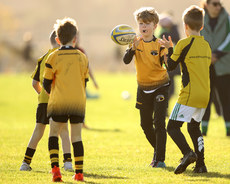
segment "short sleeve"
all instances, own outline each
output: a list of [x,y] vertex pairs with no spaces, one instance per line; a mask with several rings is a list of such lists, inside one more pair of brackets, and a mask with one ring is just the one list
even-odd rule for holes
[[46,79],[51,80],[53,80],[54,76],[54,71],[53,73],[54,69],[53,62],[55,58],[55,54],[50,54],[47,59],[45,64],[45,68],[43,77]]

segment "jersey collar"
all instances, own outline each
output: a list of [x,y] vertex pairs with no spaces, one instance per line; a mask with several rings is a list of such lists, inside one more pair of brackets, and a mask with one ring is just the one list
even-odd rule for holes
[[67,50],[74,49],[72,46],[63,45],[59,50]]
[[143,39],[143,42],[148,43],[154,41],[155,42],[157,38],[153,35],[153,39],[150,41],[144,41]]

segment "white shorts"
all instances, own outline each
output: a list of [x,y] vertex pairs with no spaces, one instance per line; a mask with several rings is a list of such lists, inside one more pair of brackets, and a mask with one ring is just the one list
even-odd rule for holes
[[206,108],[197,108],[183,105],[176,103],[171,114],[169,118],[170,120],[174,120],[184,122],[191,122],[191,119],[193,119],[197,122],[200,122],[202,119],[205,112]]

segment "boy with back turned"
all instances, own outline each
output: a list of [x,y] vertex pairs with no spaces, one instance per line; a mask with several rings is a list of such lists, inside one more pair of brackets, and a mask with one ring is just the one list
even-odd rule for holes
[[[211,62],[211,50],[208,42],[204,40],[203,36],[200,36],[200,32],[203,27],[203,19],[204,13],[202,9],[197,6],[191,6],[183,13],[184,30],[186,34],[187,38],[180,40],[175,47],[173,52],[173,44],[170,36],[168,41],[165,37],[160,41],[168,50],[167,67],[169,71],[175,69],[180,62],[182,73],[182,84],[178,100],[169,118],[167,129],[168,133],[179,148],[183,155],[181,162],[174,171],[175,174],[179,174],[185,171],[188,165],[196,161],[196,165],[193,171],[195,173],[203,173],[208,172],[204,162],[204,144],[202,135],[200,129],[200,123],[205,112],[205,110],[208,104],[210,91],[210,77],[209,70]],[[195,152],[192,151],[180,129],[185,121],[187,125],[188,132],[192,140]]]
[[77,38],[76,36],[78,31],[76,23],[72,18],[65,18],[61,20],[57,20],[57,22],[54,26],[57,36],[56,41],[62,47],[50,54],[47,60],[44,75],[43,85],[45,90],[50,94],[47,110],[48,117],[51,119],[50,122],[49,145],[48,146],[50,154],[51,165],[52,169],[53,181],[58,182],[62,181],[62,176],[59,167],[59,155],[58,132],[64,127],[68,120],[70,121],[71,129],[71,139],[73,147],[75,166],[75,174],[73,179],[79,181],[83,181],[83,171],[84,149],[81,136],[82,123],[83,123],[85,115],[86,97],[85,89],[88,78],[88,61],[86,56],[80,51],[74,48],[76,44]]

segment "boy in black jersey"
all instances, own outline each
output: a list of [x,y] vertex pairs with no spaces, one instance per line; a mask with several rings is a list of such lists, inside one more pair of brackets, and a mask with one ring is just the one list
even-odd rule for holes
[[154,35],[154,31],[156,28],[159,21],[159,16],[155,9],[151,7],[145,7],[141,8],[135,12],[135,17],[138,24],[139,30],[142,37],[134,39],[133,43],[127,51],[123,59],[125,64],[129,64],[135,55],[135,63],[137,74],[137,81],[138,85],[137,94],[136,108],[139,109],[140,114],[141,126],[148,141],[150,143],[154,150],[152,162],[150,165],[155,168],[165,168],[166,166],[165,162],[166,142],[167,136],[166,132],[165,123],[166,112],[168,105],[168,100],[169,78],[166,68],[164,66],[164,53],[167,52],[165,48],[161,46],[157,39]]

